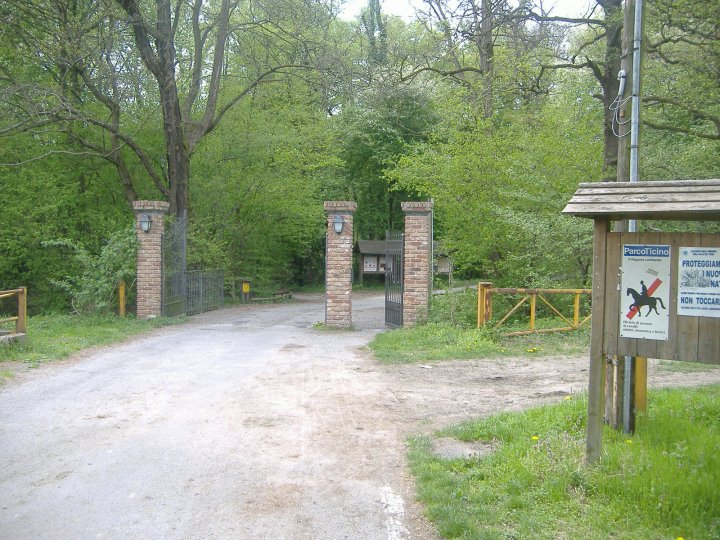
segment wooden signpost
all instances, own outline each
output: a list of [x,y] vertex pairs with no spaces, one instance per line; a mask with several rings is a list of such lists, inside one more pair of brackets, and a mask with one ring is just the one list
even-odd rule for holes
[[610,232],[610,222],[628,219],[653,220],[720,221],[720,180],[638,182],[582,183],[562,213],[594,219],[592,317],[588,400],[587,461],[600,459],[603,418],[605,407],[604,376],[606,362],[613,357],[628,356],[720,364],[720,234],[644,232]]

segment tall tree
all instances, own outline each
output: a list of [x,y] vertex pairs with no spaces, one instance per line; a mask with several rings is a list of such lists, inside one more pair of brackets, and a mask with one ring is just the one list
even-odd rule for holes
[[[157,0],[151,4],[138,0],[94,1],[86,0],[8,0],[2,16],[8,23],[2,37],[19,45],[18,58],[37,65],[43,76],[41,82],[23,80],[23,72],[4,64],[1,93],[13,117],[1,129],[6,132],[36,129],[52,124],[59,125],[84,151],[114,163],[128,200],[138,198],[137,164],[171,206],[171,212],[179,213],[189,208],[190,159],[199,141],[214,130],[233,106],[261,84],[276,79],[279,74],[310,67],[316,44],[306,39],[307,21],[300,21],[293,2],[244,6],[230,0],[176,2]],[[158,159],[157,148],[137,135],[152,130],[141,122],[155,116],[159,110],[163,159]],[[245,62],[229,62],[227,50],[252,51],[270,42],[276,46],[261,55],[244,54]],[[329,14],[321,5],[314,5],[307,15],[316,24],[328,24]],[[127,166],[128,153],[137,166]]]
[[554,61],[541,66],[538,77],[539,82],[548,71],[563,69],[575,69],[588,70],[596,80],[600,87],[600,91],[594,95],[602,104],[604,112],[603,127],[603,176],[607,179],[614,179],[616,175],[618,148],[618,140],[613,128],[614,112],[613,104],[618,96],[619,86],[618,76],[622,56],[623,0],[594,0],[586,16],[578,17],[567,17],[557,16],[536,10],[529,2],[525,6],[528,10],[518,15],[527,20],[548,23],[559,23],[586,28],[574,37],[571,47]]
[[720,141],[720,0],[658,0],[648,4],[647,18],[647,90],[644,100],[648,114],[643,124],[651,128],[669,131],[712,141]]
[[480,88],[477,96],[480,102],[483,117],[490,118],[495,110],[494,98],[495,68],[495,51],[498,40],[512,22],[513,9],[507,0],[465,0],[456,3],[443,0],[425,0],[426,10],[420,15],[427,30],[442,40],[444,46],[439,57],[427,59],[423,64],[417,65],[403,78],[411,79],[424,72],[429,71],[452,77],[469,86],[475,86],[474,77],[479,80]]

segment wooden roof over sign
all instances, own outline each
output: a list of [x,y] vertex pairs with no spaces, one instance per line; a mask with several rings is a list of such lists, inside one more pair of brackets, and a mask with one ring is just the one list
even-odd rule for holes
[[694,221],[711,220],[720,220],[720,180],[703,180],[623,182],[582,183],[562,212],[578,217],[593,218],[608,218],[612,220],[635,219],[688,220]]

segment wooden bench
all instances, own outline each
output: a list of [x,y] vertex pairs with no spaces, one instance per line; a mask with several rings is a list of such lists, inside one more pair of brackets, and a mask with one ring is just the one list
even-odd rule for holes
[[288,300],[292,299],[292,291],[288,290],[277,290],[272,293],[272,296],[266,297],[254,297],[250,300],[254,303],[272,303],[284,300]]

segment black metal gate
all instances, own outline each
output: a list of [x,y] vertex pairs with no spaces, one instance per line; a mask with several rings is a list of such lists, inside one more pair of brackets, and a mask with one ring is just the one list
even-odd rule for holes
[[172,317],[185,314],[187,310],[187,276],[186,272],[187,266],[186,260],[187,244],[187,219],[185,214],[167,226],[162,236],[162,315]]
[[224,275],[222,271],[189,271],[187,274],[187,296],[186,303],[188,315],[193,315],[199,313],[221,308],[224,300]]
[[386,326],[399,327],[403,326],[403,260],[404,234],[399,232],[388,231],[386,235],[385,274],[385,322]]

